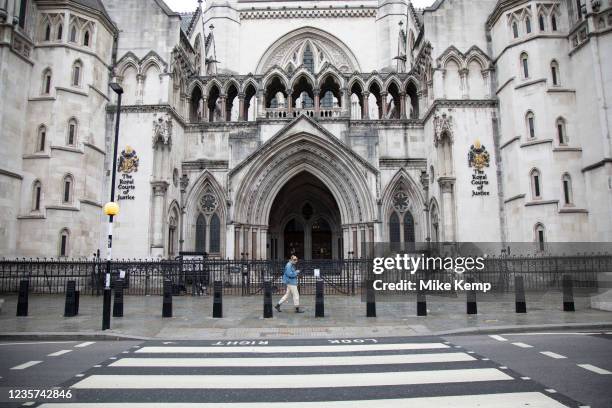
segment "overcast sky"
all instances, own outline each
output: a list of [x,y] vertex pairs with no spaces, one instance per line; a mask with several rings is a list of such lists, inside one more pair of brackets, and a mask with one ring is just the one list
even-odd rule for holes
[[[164,0],[169,7],[175,11],[179,12],[192,11],[196,8],[197,4],[197,0]],[[411,0],[415,8],[421,8],[426,7],[433,4],[434,0]]]

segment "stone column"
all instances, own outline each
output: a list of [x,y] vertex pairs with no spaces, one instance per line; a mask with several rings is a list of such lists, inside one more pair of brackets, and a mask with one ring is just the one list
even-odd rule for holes
[[348,89],[349,88],[341,88],[341,115],[345,117],[350,117],[351,115],[351,104],[350,97],[351,95]]
[[387,99],[388,93],[386,92],[381,92],[381,96],[382,112],[382,117],[379,119],[386,119],[387,113]]
[[315,117],[319,117],[320,115],[320,97],[319,92],[320,94],[320,89],[316,88],[313,90],[314,96],[314,103]]
[[407,118],[406,111],[406,93],[404,92],[400,92],[400,119],[405,119]]
[[241,225],[237,224],[234,228],[234,257],[235,261],[240,259],[241,248],[240,241],[241,243],[241,238],[242,230]]
[[485,91],[485,98],[491,98],[492,93],[491,90],[490,71],[487,69],[481,71],[483,80],[484,81]]
[[264,90],[260,89],[258,90],[257,91],[257,112],[256,116],[260,118],[265,118],[265,95],[266,95]]
[[202,103],[203,107],[202,110],[202,114],[201,121],[204,122],[208,122],[209,120],[209,113],[210,115],[208,104],[208,100],[207,96],[203,96],[202,99]]
[[370,118],[369,113],[369,98],[370,92],[366,91],[362,93],[362,101],[363,99],[362,108],[363,110],[362,115],[362,119],[368,119]]
[[259,230],[259,259],[269,259],[270,257],[267,250],[268,248],[268,233],[267,235],[268,229],[265,227],[260,227]]
[[226,102],[226,96],[224,95],[220,95],[219,97],[221,108],[221,112],[220,121],[223,122],[227,121]]
[[293,109],[293,98],[291,93],[289,92],[287,92],[288,96],[287,97],[287,112],[289,117],[293,116],[292,115]]
[[343,257],[345,259],[349,258],[348,257],[348,253],[351,249],[350,248],[350,233],[349,226],[345,225],[346,226],[342,226],[343,246],[343,252],[344,250]]
[[454,189],[455,177],[440,177],[438,181],[441,193],[443,212],[443,229],[442,234],[444,242],[453,242],[455,238],[454,211]]
[[462,97],[464,99],[468,99],[469,95],[468,85],[467,78],[469,72],[468,69],[459,69],[460,79],[461,79]]
[[238,120],[240,121],[244,121],[247,115],[244,111],[245,105],[245,97],[244,93],[240,93],[238,94],[239,108],[239,113]]
[[164,208],[166,192],[168,187],[168,183],[164,181],[156,181],[151,182],[152,188],[153,198],[152,202],[153,206],[152,216],[153,218],[151,236],[151,255],[156,257],[164,254],[164,230],[165,208]]

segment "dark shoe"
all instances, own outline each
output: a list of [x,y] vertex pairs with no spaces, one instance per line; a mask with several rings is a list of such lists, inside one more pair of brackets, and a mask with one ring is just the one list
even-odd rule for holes
[[295,310],[296,313],[303,313],[305,312],[298,307],[296,307]]
[[280,308],[280,304],[278,304],[273,307],[275,308],[277,312],[282,312]]

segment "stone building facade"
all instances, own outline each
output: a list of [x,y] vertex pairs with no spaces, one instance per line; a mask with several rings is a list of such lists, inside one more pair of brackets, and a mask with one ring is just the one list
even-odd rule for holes
[[361,256],[363,242],[487,241],[492,242],[612,241],[612,111],[612,5],[609,0],[441,0],[421,11],[404,0],[283,1],[241,0],[194,2],[195,13],[176,14],[161,0],[0,0],[0,256],[86,257],[106,247],[106,223],[101,210],[109,195],[117,98],[108,83],[117,82],[122,88],[117,191],[121,213],[115,219],[114,254],[119,257],[173,257],[182,252],[205,252],[220,258],[283,258],[292,252],[307,259]]

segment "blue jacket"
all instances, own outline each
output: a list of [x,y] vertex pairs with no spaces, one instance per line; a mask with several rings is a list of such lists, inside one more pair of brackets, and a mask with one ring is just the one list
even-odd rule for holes
[[291,285],[297,285],[297,278],[298,274],[296,271],[295,266],[290,260],[286,265],[284,271],[282,280],[284,284]]

